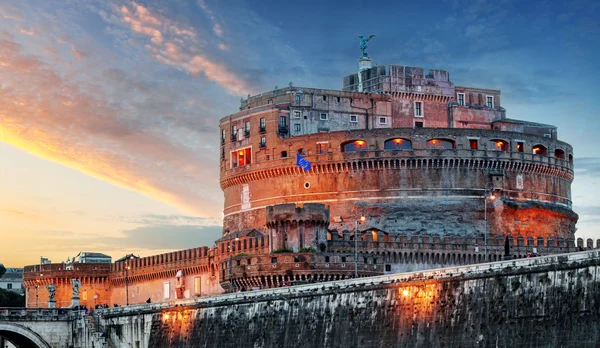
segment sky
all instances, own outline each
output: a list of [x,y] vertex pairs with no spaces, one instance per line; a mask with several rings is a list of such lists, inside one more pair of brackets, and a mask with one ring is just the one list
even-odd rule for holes
[[376,34],[367,51],[376,64],[395,64],[448,70],[455,85],[500,89],[508,117],[557,125],[559,138],[573,145],[575,156],[575,181],[572,187],[573,209],[580,215],[576,237],[600,239],[600,162],[598,134],[600,130],[598,87],[600,52],[600,3],[596,1],[519,1],[505,0],[393,1],[345,1],[139,0],[0,0],[0,261],[10,268],[38,263],[41,255],[59,263],[81,251],[105,252],[115,259],[129,253],[145,256],[173,250],[208,245],[220,236],[223,201],[218,179],[218,119],[238,110],[240,98],[288,85],[341,89],[342,77],[356,71],[360,52],[356,35]]

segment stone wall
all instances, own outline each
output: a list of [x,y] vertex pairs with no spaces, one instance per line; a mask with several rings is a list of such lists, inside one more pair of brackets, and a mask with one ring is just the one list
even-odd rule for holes
[[209,298],[103,310],[102,326],[117,346],[170,347],[382,347],[595,347],[600,340],[600,251],[585,252],[409,273],[216,296]]

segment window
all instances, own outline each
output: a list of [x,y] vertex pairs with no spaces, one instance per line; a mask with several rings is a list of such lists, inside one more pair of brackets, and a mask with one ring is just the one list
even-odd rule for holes
[[293,113],[293,117],[296,118],[301,118],[301,112],[299,111],[294,111]]
[[459,105],[464,106],[465,106],[465,93],[458,93],[457,96],[457,101]]
[[326,154],[328,149],[328,143],[317,143],[317,154]]
[[494,97],[492,96],[486,96],[486,107],[491,108],[495,107],[494,106]]
[[386,264],[385,267],[385,271],[387,272],[391,272],[391,266],[390,264]]
[[288,151],[282,151],[281,154],[281,158],[286,158],[288,157],[287,152]]
[[248,120],[245,124],[245,136],[249,136],[250,134],[250,123]]
[[337,97],[337,102],[340,103],[341,99],[340,97]]
[[294,131],[296,132],[300,132],[301,130],[301,125],[299,124],[294,124]]
[[323,95],[322,97],[324,102],[325,101],[327,100],[327,96]]
[[326,113],[320,113],[320,120],[328,120],[328,114]]
[[453,149],[455,148],[454,143],[454,141],[445,139],[433,139],[427,141],[427,145],[426,148],[429,149]]
[[8,290],[12,289],[13,284],[11,283],[7,283],[7,288]]
[[231,152],[231,162],[232,167],[239,167],[251,164],[251,148],[249,147],[247,148],[241,149]]
[[202,294],[201,293],[201,277],[195,277],[194,280],[194,293],[198,295]]
[[225,157],[225,149],[223,148],[221,152],[221,158],[224,159]]
[[532,150],[533,154],[543,155],[546,156],[547,154],[547,149],[545,146],[541,145],[536,145],[532,147]]
[[304,148],[300,148],[298,149],[297,150],[297,154],[304,155],[305,155],[305,150]]
[[475,150],[479,149],[478,148],[478,140],[476,139],[470,139],[469,142],[470,149]]
[[276,257],[272,257],[271,259],[271,263],[274,264],[278,263],[277,262],[277,258]]
[[163,298],[165,299],[169,299],[170,297],[170,282],[164,282],[163,285]]
[[350,123],[357,123],[358,121],[358,116],[356,115],[350,115]]
[[261,148],[265,148],[266,146],[266,136],[265,138],[264,136],[260,138],[260,146]]
[[508,151],[508,143],[502,140],[493,139],[489,141],[488,146],[488,150],[499,151]]
[[225,129],[222,129],[221,132],[221,143],[224,143],[225,141],[226,132]]
[[424,123],[419,121],[416,121],[415,124],[414,128],[423,128]]
[[385,117],[380,117],[379,119],[379,123],[380,125],[384,125],[387,124],[387,118]]
[[348,142],[342,144],[342,152],[347,152],[366,151],[367,149],[367,145],[366,141],[362,140],[356,140]]
[[235,126],[232,126],[232,132],[231,136],[232,140],[236,140],[237,130],[237,126],[233,125]]
[[286,127],[287,125],[287,121],[285,116],[280,116],[280,121],[279,123],[280,127]]
[[396,138],[394,139],[390,139],[385,141],[384,144],[384,149],[387,150],[411,150],[412,148],[412,144],[410,140],[400,138]]
[[328,263],[330,262],[330,257],[329,256],[325,256],[325,262]]
[[524,152],[524,143],[522,142],[517,142],[517,152],[521,152],[520,153]]
[[544,134],[544,137],[547,138],[552,138],[552,134]]
[[273,104],[273,100],[271,99],[269,99],[268,102],[268,104]]
[[423,117],[423,102],[418,101],[414,103],[415,111],[415,117]]
[[554,153],[555,158],[564,159],[565,159],[565,154],[564,150],[560,149],[557,148]]
[[260,132],[265,132],[266,130],[266,120],[263,116],[263,118],[260,118]]
[[296,95],[295,97],[295,101],[298,102],[302,101],[301,100],[301,96],[300,95]]
[[346,256],[342,256],[341,258],[341,262],[347,262],[347,260]]

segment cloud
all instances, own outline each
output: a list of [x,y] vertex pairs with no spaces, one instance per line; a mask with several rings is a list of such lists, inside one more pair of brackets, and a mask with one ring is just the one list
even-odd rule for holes
[[71,47],[73,54],[77,59],[81,59],[87,56],[87,54],[81,51],[74,46],[76,45],[72,45]]
[[600,158],[596,157],[583,157],[581,158],[575,158],[574,163],[576,176],[588,176],[596,178],[600,175]]
[[[201,75],[225,88],[228,92],[237,95],[242,95],[255,92],[253,87],[227,66],[210,56],[210,51],[205,48],[206,43],[201,38],[198,32],[192,27],[186,24],[174,21],[161,14],[155,13],[147,8],[135,2],[120,6],[112,15],[102,14],[102,18],[111,24],[122,25],[130,29],[133,33],[141,38],[149,39],[144,46],[149,54],[159,62],[179,68],[196,77]],[[218,36],[222,36],[223,32],[220,25],[216,25],[214,29]]]
[[198,4],[213,24],[213,33],[219,37],[223,37],[224,33],[222,26],[219,22],[214,13],[208,6],[204,0],[198,0]]
[[30,36],[35,35],[35,30],[32,28],[21,28],[20,31],[22,33]]

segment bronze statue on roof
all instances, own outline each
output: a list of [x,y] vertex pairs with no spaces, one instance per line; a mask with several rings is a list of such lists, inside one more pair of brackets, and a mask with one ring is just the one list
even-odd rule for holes
[[368,43],[372,38],[376,36],[376,35],[373,34],[369,35],[366,39],[364,36],[356,34],[356,36],[360,39],[360,43],[359,48],[360,48],[362,52],[362,57],[360,58],[369,58],[367,51]]

